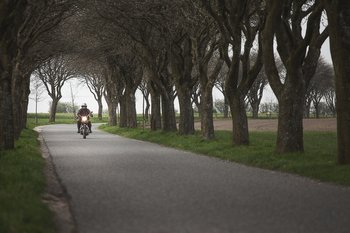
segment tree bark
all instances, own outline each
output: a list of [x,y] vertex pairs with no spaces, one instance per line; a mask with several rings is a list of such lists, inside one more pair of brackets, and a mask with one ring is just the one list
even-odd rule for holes
[[127,120],[127,128],[136,128],[137,126],[137,121],[136,106],[135,93],[131,90],[126,88],[124,97],[125,97],[126,102]]
[[174,107],[174,99],[172,98],[168,98],[168,96],[164,96],[162,95],[161,103],[162,107],[162,112],[163,130],[165,132],[173,132],[177,131],[176,121]]
[[179,132],[179,135],[194,135],[195,133],[194,125],[193,108],[192,110],[191,91],[187,87],[183,87],[181,88],[177,88],[179,104],[180,108]]
[[149,114],[150,104],[148,99],[148,95],[146,99],[145,97],[146,106],[144,112],[145,110],[145,119],[148,119],[149,118]]
[[14,70],[12,74],[13,83],[12,84],[13,101],[14,133],[14,140],[18,140],[22,130],[26,127],[26,119],[27,113],[28,97],[30,93],[29,87],[30,83],[30,76],[33,71],[27,70],[24,66],[24,62],[23,57],[20,52],[16,59],[17,61],[15,67],[14,65]]
[[120,108],[119,111],[120,109],[119,122],[119,126],[120,128],[124,128],[128,127],[128,121],[127,116],[128,118],[127,111],[127,105],[125,96],[121,96],[119,99]]
[[27,120],[27,116],[28,106],[30,91],[30,79],[31,73],[24,77],[23,87],[22,98],[22,123],[23,129],[26,128]]
[[276,152],[281,154],[285,153],[302,152],[304,151],[303,144],[303,127],[302,123],[303,115],[303,108],[299,107],[303,105],[304,101],[302,97],[304,96],[301,88],[296,96],[292,93],[287,93],[281,97],[279,101],[278,128],[276,146]]
[[151,97],[151,131],[156,131],[162,128],[161,122],[160,103],[160,95],[158,91],[153,82],[149,79],[148,82],[148,87],[150,91]]
[[3,149],[14,149],[14,128],[13,113],[12,86],[12,72],[6,71],[5,70],[2,74],[2,91],[2,97],[1,106],[0,117],[1,115],[0,121],[3,127],[3,134],[0,136],[3,136],[4,140],[3,141]]
[[201,112],[201,137],[209,140],[213,140],[215,137],[214,131],[213,116],[213,105],[212,88],[205,88],[205,90],[204,91],[202,87],[201,105],[201,109],[198,110]]
[[55,116],[57,108],[58,103],[60,99],[61,98],[53,98],[52,101],[51,109],[50,113],[49,122],[55,122]]
[[117,126],[117,117],[116,113],[117,103],[113,102],[115,101],[107,100],[106,98],[106,103],[107,101],[109,115],[108,120],[108,125],[111,126]]
[[224,118],[228,118],[229,106],[227,98],[225,94],[224,95],[224,101],[225,105],[224,112]]
[[346,0],[332,1],[328,0],[324,0],[326,10],[328,17],[330,40],[331,55],[333,61],[335,76],[336,104],[337,116],[338,154],[338,164],[341,165],[350,164],[350,109],[349,105],[350,101],[350,27],[350,3]]
[[249,145],[249,141],[248,124],[244,99],[246,95],[238,90],[232,95],[235,95],[231,98],[230,105],[232,117],[233,132],[233,136],[232,145],[234,148],[236,146]]
[[258,102],[255,102],[251,104],[252,106],[253,115],[252,116],[253,119],[258,119],[259,104]]
[[98,101],[98,120],[102,120],[103,105],[102,102],[102,97],[103,96],[99,97],[97,103]]

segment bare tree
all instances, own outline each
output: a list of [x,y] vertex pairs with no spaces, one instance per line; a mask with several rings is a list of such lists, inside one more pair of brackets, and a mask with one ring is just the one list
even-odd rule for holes
[[[261,33],[262,37],[265,70],[271,87],[275,94],[279,102],[278,129],[276,145],[276,153],[300,152],[304,151],[303,140],[303,128],[302,124],[304,100],[305,92],[315,72],[320,53],[321,47],[328,35],[327,28],[320,32],[320,26],[322,14],[324,7],[321,1],[279,1],[267,0],[266,4],[268,15],[264,29]],[[274,45],[275,37],[277,42],[277,47],[278,53],[285,67],[286,74],[283,80],[278,71],[275,60]],[[303,33],[301,25],[303,21],[307,21],[305,34]]]
[[[220,33],[222,39],[221,54],[225,62],[229,68],[225,81],[225,92],[231,109],[233,128],[232,146],[249,145],[249,139],[247,115],[245,111],[246,107],[244,100],[250,88],[254,82],[262,67],[262,51],[261,49],[259,29],[263,27],[265,21],[264,19],[265,15],[259,1],[252,0],[248,1],[244,0],[230,1],[221,0],[213,1],[202,0],[204,6],[219,25]],[[250,58],[253,43],[258,39],[258,55],[255,64],[251,67]],[[241,80],[239,74],[240,68],[240,62],[242,62],[242,77]],[[242,43],[244,44],[243,50]]]
[[306,93],[307,98],[311,102],[312,102],[315,109],[316,118],[319,118],[319,104],[321,101],[325,96],[328,89],[334,82],[334,78],[333,69],[332,65],[328,64],[323,57],[320,57],[316,70],[315,74],[312,80],[311,81]]
[[224,111],[224,118],[228,118],[229,106],[225,92],[225,82],[228,71],[228,68],[226,64],[224,63],[222,68],[218,75],[218,77],[215,83],[215,87],[223,94],[224,98],[224,104],[225,102]]
[[35,100],[35,122],[38,123],[37,116],[37,107],[38,103],[44,100],[46,98],[41,95],[45,92],[45,88],[43,83],[38,77],[33,75],[32,77],[31,75],[31,98],[34,102]]
[[55,118],[56,110],[58,102],[62,97],[62,93],[61,92],[62,88],[66,81],[77,76],[76,72],[69,62],[69,58],[62,55],[58,55],[53,58],[49,59],[40,66],[40,68],[35,71],[35,75],[40,79],[41,79],[45,86],[48,93],[52,100],[52,105],[50,115],[49,122],[54,122]]
[[124,35],[128,35],[127,40],[137,42],[137,49],[131,49],[134,53],[144,65],[147,71],[149,80],[152,84],[147,86],[150,88],[152,105],[151,126],[151,130],[157,130],[160,123],[159,94],[162,98],[163,131],[176,131],[176,122],[174,108],[174,91],[173,87],[174,83],[169,74],[167,67],[169,63],[168,57],[169,53],[166,49],[165,45],[168,40],[165,36],[166,30],[161,29],[164,25],[164,18],[162,12],[165,8],[159,6],[159,2],[147,2],[134,0],[132,1],[108,1],[104,4],[95,4],[94,8],[105,22],[105,24],[114,26]]
[[144,118],[147,119],[149,118],[149,114],[150,104],[149,99],[150,91],[148,87],[148,81],[147,74],[144,73],[143,78],[140,83],[139,87],[138,87],[141,92],[143,96],[143,100],[146,102],[146,106],[147,107],[143,108]]
[[96,73],[84,76],[85,83],[90,91],[93,95],[98,104],[99,108],[98,109],[98,119],[101,120],[102,120],[102,114],[103,110],[102,99],[104,91],[104,85],[102,76],[102,72],[98,74]]
[[70,81],[70,87],[71,101],[72,109],[74,117],[74,120],[76,120],[76,107],[78,106],[75,106],[75,99],[77,92],[73,92],[72,84]]
[[[264,66],[259,73],[256,79],[250,89],[247,95],[247,99],[252,108],[252,115],[253,119],[258,119],[258,116],[259,108],[263,95],[263,94],[265,87],[268,83],[267,77],[266,76]],[[251,60],[253,63],[256,59],[257,54],[253,52]]]
[[336,99],[335,90],[334,81],[332,84],[331,82],[327,89],[325,93],[325,98],[326,104],[328,108],[332,114],[333,117],[336,117],[337,113],[336,106]]

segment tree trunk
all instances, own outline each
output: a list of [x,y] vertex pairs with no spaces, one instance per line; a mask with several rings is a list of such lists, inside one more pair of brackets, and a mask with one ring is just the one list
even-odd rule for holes
[[3,127],[3,131],[4,131],[1,136],[5,139],[1,141],[5,143],[3,143],[3,149],[14,149],[14,131],[13,110],[12,89],[12,73],[7,71],[2,72],[2,83],[1,81],[2,87],[2,94],[1,104],[0,117],[0,123],[1,123]]
[[127,114],[126,112],[127,122],[127,128],[136,128],[137,126],[137,121],[136,106],[135,97],[135,93],[131,90],[126,89],[124,97],[126,102],[126,108]]
[[311,99],[306,101],[305,100],[304,109],[304,114],[305,118],[310,118],[310,111],[311,103]]
[[102,116],[103,108],[102,99],[101,95],[98,99],[98,119],[101,120],[102,120]]
[[201,112],[201,137],[205,139],[212,140],[215,138],[213,120],[213,105],[212,88],[206,87],[208,88],[203,88],[203,86],[202,85],[201,105],[201,109],[198,110]]
[[23,129],[26,128],[27,120],[27,116],[28,106],[30,91],[30,75],[32,74],[30,74],[26,76],[28,77],[23,77],[25,78],[25,82],[23,84],[22,101],[22,123]]
[[124,128],[127,127],[127,105],[125,96],[121,96],[123,97],[120,97],[120,102],[119,100],[120,108],[119,125],[120,128]]
[[16,64],[16,65],[12,74],[12,99],[13,103],[12,104],[13,108],[13,112],[14,132],[14,140],[18,140],[22,129],[22,100],[21,102],[22,86],[22,79],[20,75],[20,72],[18,68],[19,64]]
[[[13,72],[12,95],[13,104],[14,128],[14,140],[18,140],[22,130],[26,127],[26,120],[23,119],[26,118],[26,113],[28,101],[28,96],[30,92],[29,87],[30,79],[30,75],[26,75],[22,74],[21,69],[20,71],[21,65],[20,61],[19,63],[18,61]],[[20,59],[19,56],[18,59]]]
[[314,104],[316,116],[317,120],[319,117],[319,102],[315,101]]
[[107,102],[109,115],[108,120],[108,125],[111,126],[117,126],[117,117],[116,112],[117,104],[111,101],[107,101],[106,99]]
[[350,109],[349,105],[350,95],[350,21],[350,15],[349,11],[350,7],[350,2],[346,0],[333,1],[329,0],[325,0],[325,6],[328,18],[330,38],[330,45],[332,58],[334,67],[335,77],[336,102],[337,120],[338,155],[338,164],[341,165],[350,164]]
[[163,127],[163,131],[166,132],[173,132],[177,131],[176,121],[174,107],[174,100],[171,98],[164,98],[162,95],[162,102],[161,100],[162,108],[162,113]]
[[148,119],[149,118],[149,114],[150,104],[148,99],[146,99],[146,106],[144,112],[145,110],[145,119]]
[[60,99],[56,98],[53,98],[52,101],[51,110],[49,120],[49,122],[55,122],[55,116],[57,108],[58,103]]
[[225,105],[224,110],[224,118],[228,118],[229,106],[228,101],[226,95],[224,95],[224,101]]
[[232,118],[233,132],[232,147],[236,146],[249,145],[249,141],[248,124],[244,99],[245,95],[239,93],[238,89],[234,94],[232,99],[229,100],[231,110]]
[[194,135],[195,133],[194,125],[194,121],[192,105],[191,96],[191,92],[188,88],[184,87],[177,88],[178,93],[178,97],[180,109],[179,131],[179,135]]
[[161,126],[161,122],[160,103],[160,95],[158,91],[153,82],[149,79],[148,87],[150,91],[151,97],[151,131],[156,131],[162,128]]
[[257,101],[253,101],[255,102],[251,103],[252,108],[253,112],[253,114],[252,118],[254,119],[258,119],[258,117],[259,105]]
[[303,152],[303,127],[302,123],[303,115],[303,108],[302,108],[304,100],[303,99],[304,94],[302,90],[299,90],[300,93],[293,95],[289,93],[279,98],[279,104],[278,127],[276,149],[276,153],[284,153]]

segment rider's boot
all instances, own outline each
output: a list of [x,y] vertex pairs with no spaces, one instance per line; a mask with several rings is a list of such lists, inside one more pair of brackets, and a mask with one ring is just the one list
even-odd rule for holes
[[89,133],[92,133],[91,128],[89,128]]
[[79,127],[77,133],[80,133],[80,129]]

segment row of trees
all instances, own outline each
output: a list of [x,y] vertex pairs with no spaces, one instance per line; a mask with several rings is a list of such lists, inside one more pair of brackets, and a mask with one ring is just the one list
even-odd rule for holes
[[[90,87],[104,86],[103,94],[108,104],[110,125],[116,124],[115,109],[120,104],[120,127],[136,127],[135,90],[142,85],[142,93],[151,95],[151,130],[177,131],[173,99],[178,98],[180,107],[179,135],[194,134],[192,101],[197,102],[201,113],[202,137],[209,140],[214,139],[212,90],[218,77],[223,77],[225,84],[221,85],[232,113],[233,133],[232,146],[249,145],[249,138],[245,105],[246,95],[251,94],[251,101],[260,98],[261,85],[254,85],[261,73],[265,73],[268,81],[279,103],[279,118],[276,151],[282,153],[303,151],[303,132],[302,121],[307,92],[315,75],[322,45],[329,35],[334,66],[338,121],[338,146],[339,164],[350,163],[350,139],[349,80],[349,12],[350,2],[343,0],[334,1],[328,0],[166,0],[143,1],[139,0],[41,1],[17,1],[1,3],[2,18],[0,23],[1,55],[1,112],[2,132],[8,133],[1,148],[12,148],[15,137],[23,126],[24,112],[18,113],[18,105],[24,101],[20,98],[28,97],[28,91],[20,97],[16,90],[26,90],[30,74],[37,69],[38,75],[50,65],[44,64],[50,60],[58,62],[60,54],[68,57],[77,74],[95,81]],[[21,47],[22,37],[15,36],[24,33],[33,43]],[[33,36],[33,30],[22,30],[28,24],[38,27],[38,35]],[[29,71],[17,65],[19,60],[33,66]],[[41,15],[34,10],[43,9],[44,18],[40,21],[34,21]],[[33,49],[35,56],[28,56]],[[11,110],[9,116],[3,113]],[[51,46],[49,51],[45,46]]]

